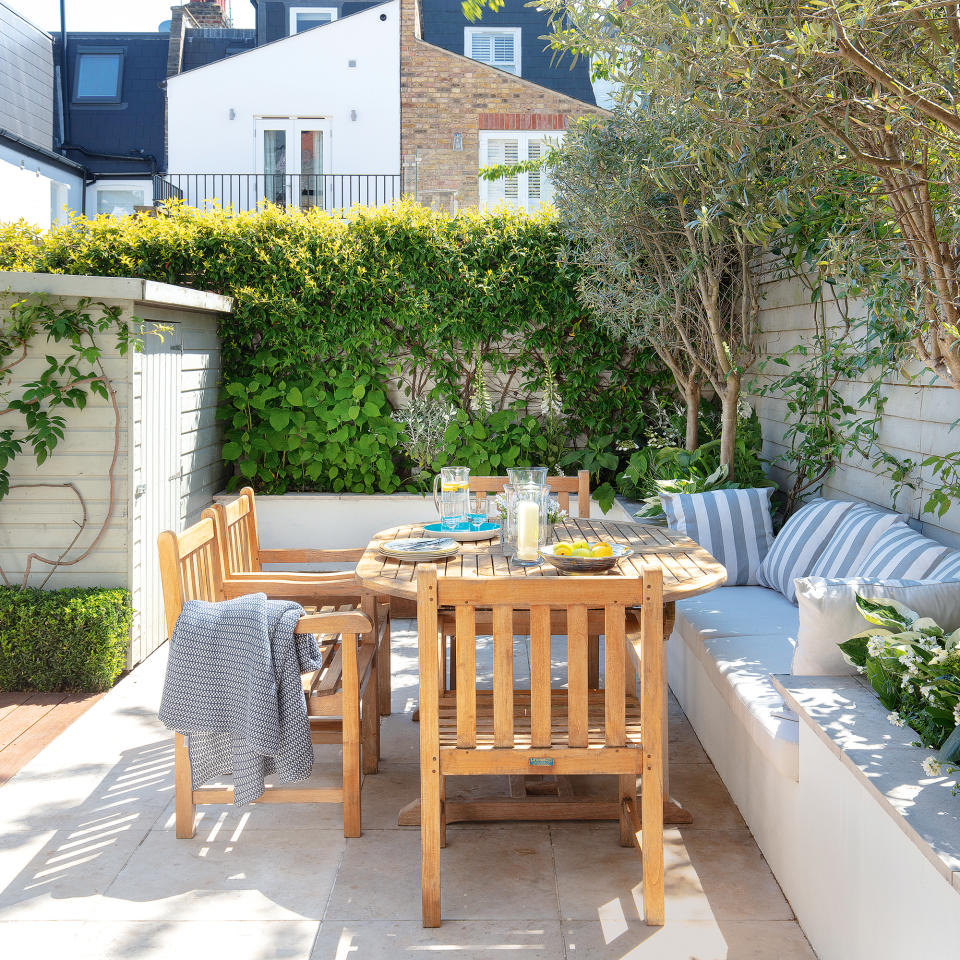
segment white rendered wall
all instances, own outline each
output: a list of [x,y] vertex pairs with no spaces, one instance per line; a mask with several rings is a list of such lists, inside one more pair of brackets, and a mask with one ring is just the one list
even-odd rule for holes
[[168,168],[171,173],[253,173],[258,171],[254,130],[256,116],[329,118],[332,127],[331,164],[325,172],[361,174],[400,174],[399,3],[393,0],[334,22],[168,79]]
[[51,223],[52,200],[51,196],[52,180],[35,170],[23,167],[0,158],[0,221],[6,222],[23,220],[46,229]]

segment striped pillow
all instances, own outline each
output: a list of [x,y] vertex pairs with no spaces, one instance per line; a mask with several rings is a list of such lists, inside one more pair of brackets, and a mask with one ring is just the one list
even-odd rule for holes
[[856,577],[877,577],[883,579],[906,579],[919,580],[928,579],[932,571],[952,552],[947,547],[921,535],[902,521],[899,521],[880,537],[874,547],[868,560],[860,567],[848,575]]
[[682,533],[696,541],[727,568],[726,586],[757,584],[756,573],[773,540],[770,499],[774,488],[720,490],[696,494],[675,494],[661,493],[660,500],[670,528]]
[[762,585],[775,589],[792,602],[796,601],[795,579],[808,576],[835,533],[845,515],[854,505],[848,501],[815,499],[791,516],[777,536],[772,547],[758,570],[758,582]]
[[898,514],[877,510],[863,503],[855,503],[846,513],[808,575],[813,577],[834,578],[848,576],[850,572],[859,568],[869,559],[878,540],[887,530],[901,519]]
[[945,582],[953,580],[960,580],[960,551],[952,550],[947,553],[944,559],[939,562],[930,575],[929,579],[938,582]]

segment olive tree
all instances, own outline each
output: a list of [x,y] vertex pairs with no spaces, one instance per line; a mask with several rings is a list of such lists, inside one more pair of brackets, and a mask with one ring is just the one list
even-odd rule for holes
[[757,259],[760,247],[779,223],[772,214],[774,175],[765,165],[770,154],[763,134],[745,140],[740,131],[724,138],[713,136],[695,112],[681,108],[652,110],[634,103],[607,118],[581,120],[569,131],[563,145],[550,155],[561,222],[569,238],[569,254],[581,268],[580,294],[587,305],[627,341],[649,343],[670,370],[687,405],[687,448],[696,447],[697,409],[702,386],[710,385],[721,403],[721,462],[733,471],[739,398],[743,375],[756,359],[759,347]]
[[[887,233],[885,257],[901,264],[902,308],[892,321],[908,329],[916,355],[933,372],[960,390],[960,85],[956,81],[960,60],[960,4],[943,0],[878,0],[869,4],[845,0],[634,0],[627,4],[609,4],[602,0],[538,0],[554,17],[549,43],[559,54],[589,55],[594,72],[619,82],[624,102],[674,101],[697,111],[718,130],[734,123],[748,132],[760,127],[788,132],[792,151],[802,155],[809,176],[823,181],[839,167],[874,178],[864,208],[865,243],[872,244],[880,226],[891,223],[897,228]],[[847,229],[842,251],[851,261],[859,256],[857,240]]]

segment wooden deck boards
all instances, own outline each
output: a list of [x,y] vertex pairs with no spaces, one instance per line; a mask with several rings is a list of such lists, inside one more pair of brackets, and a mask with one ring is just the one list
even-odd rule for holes
[[6,783],[26,764],[101,697],[103,693],[85,694],[15,692],[0,692],[0,786]]

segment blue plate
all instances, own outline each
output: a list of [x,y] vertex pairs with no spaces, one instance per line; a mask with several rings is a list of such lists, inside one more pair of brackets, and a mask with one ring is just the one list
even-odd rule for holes
[[473,527],[469,522],[462,522],[451,528],[445,527],[439,522],[424,524],[424,530],[427,534],[447,536],[459,542],[471,542],[491,539],[499,535],[501,528],[499,523],[487,521],[478,528]]

